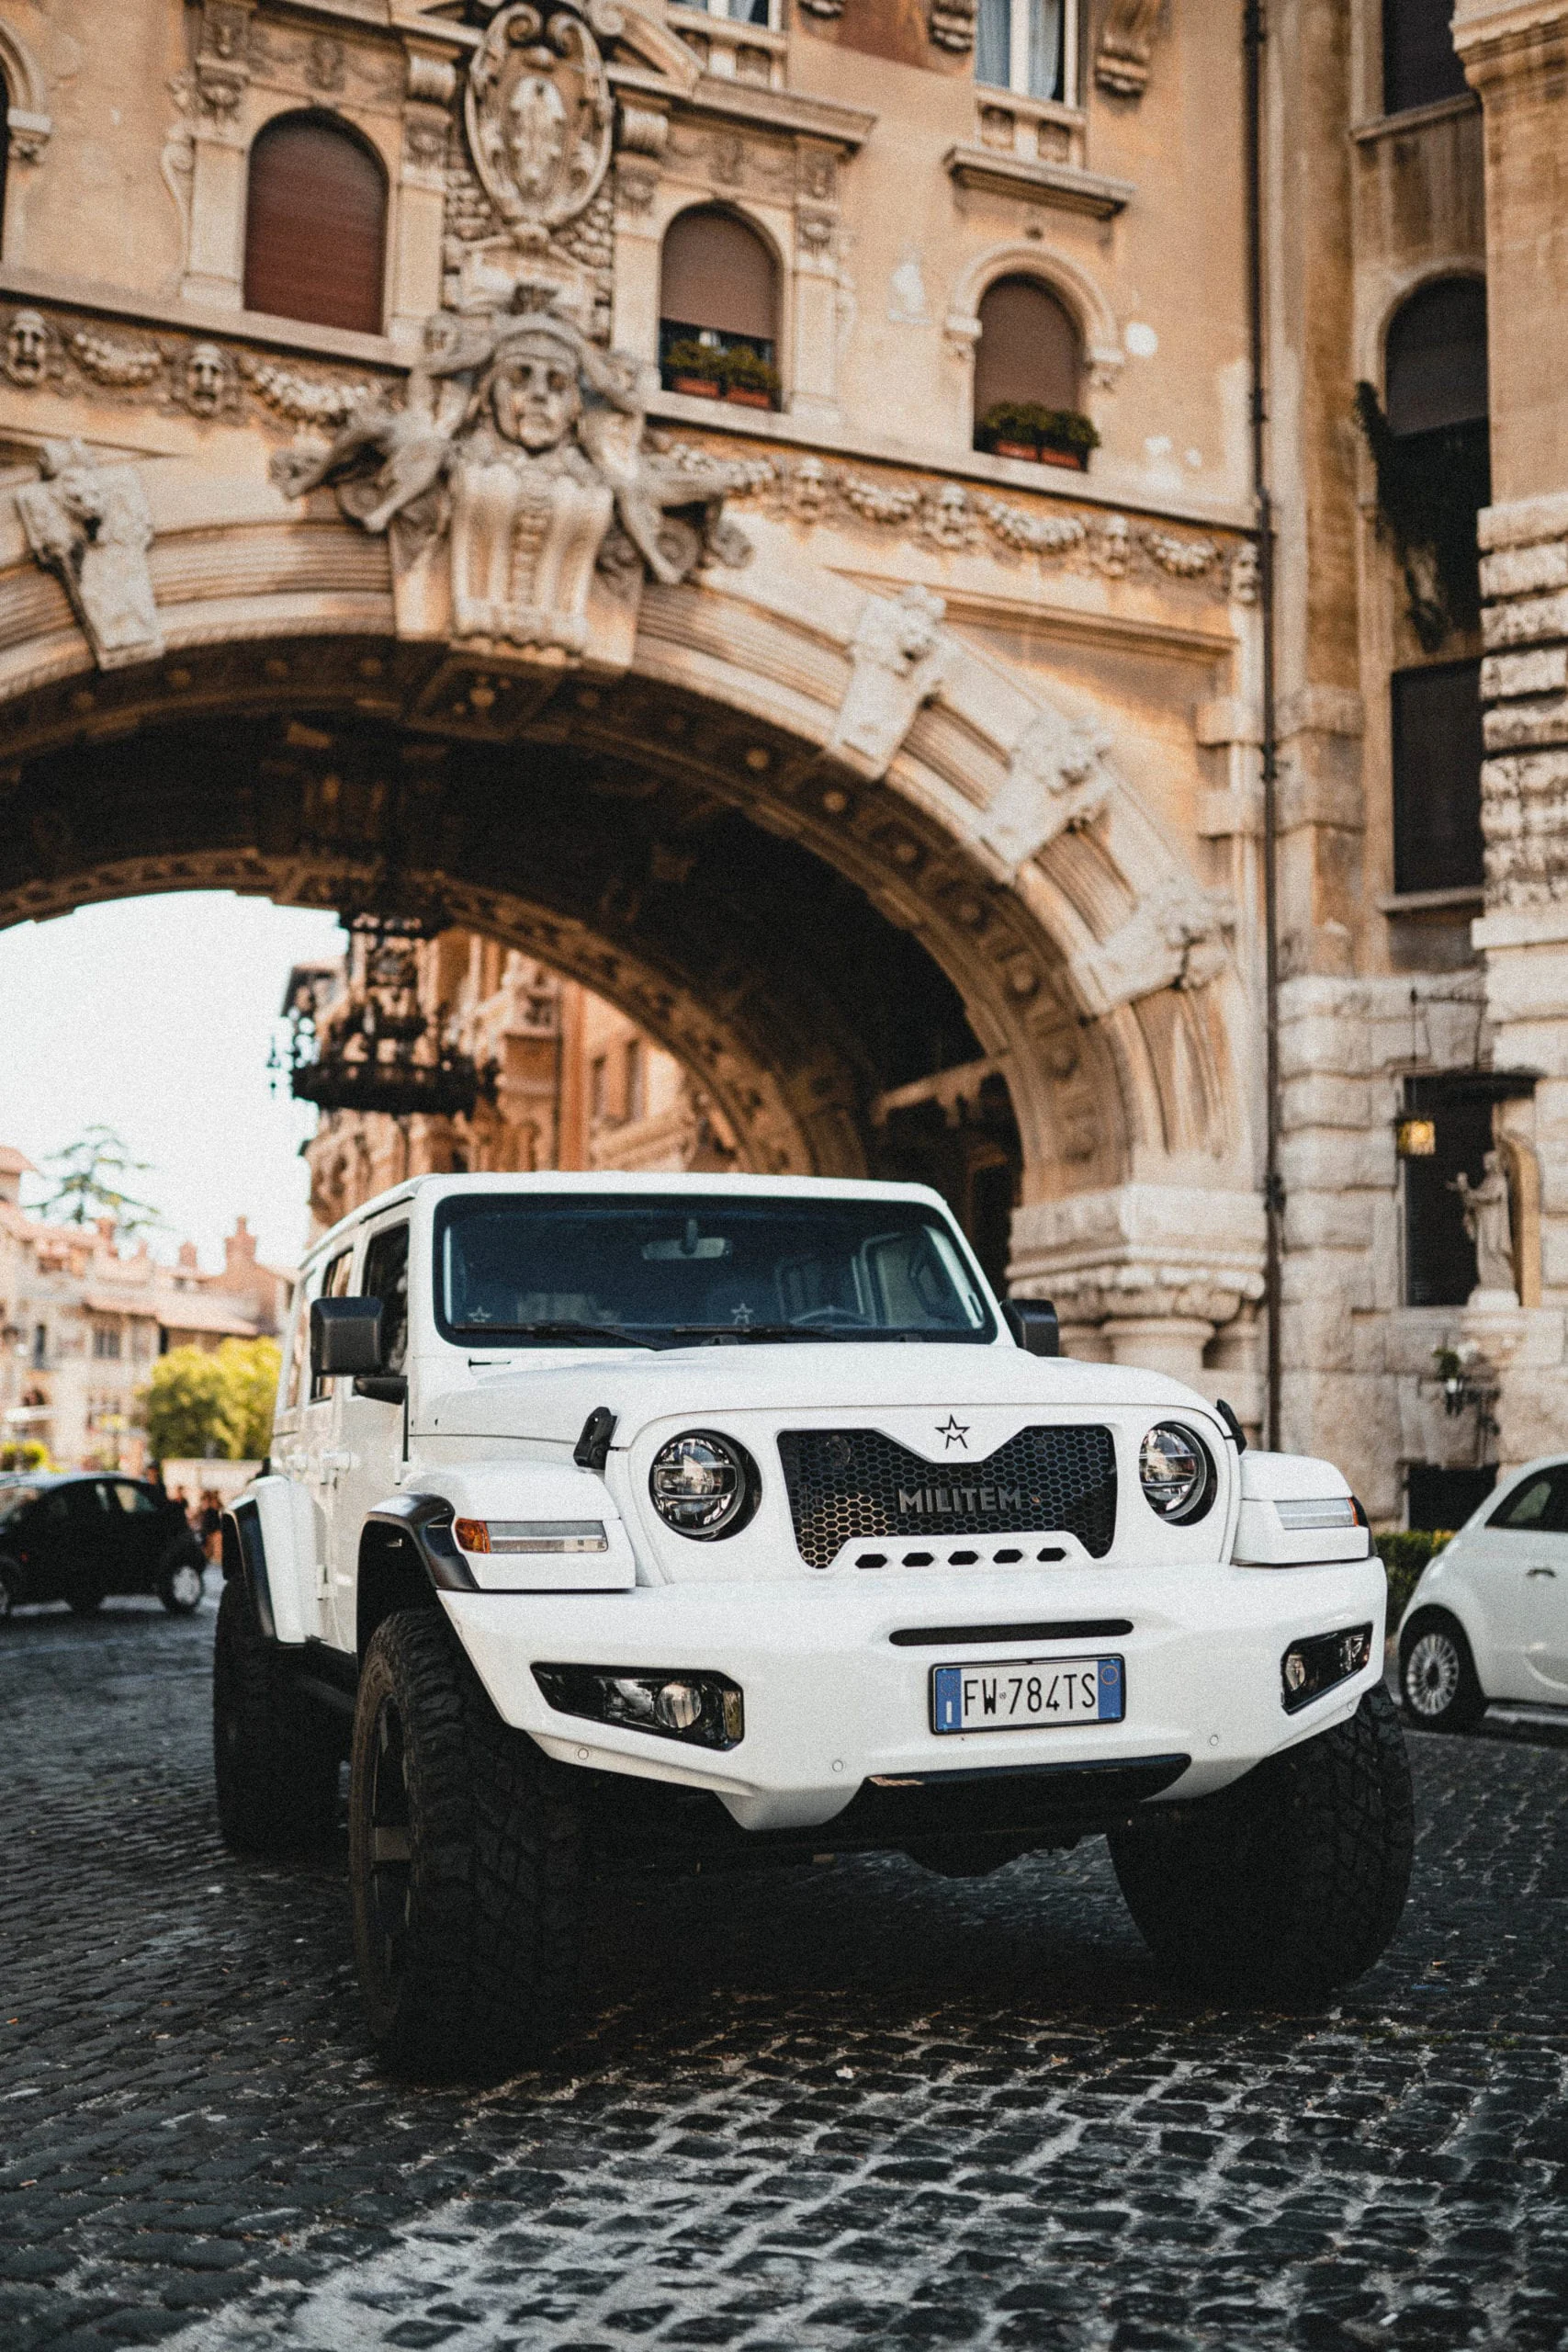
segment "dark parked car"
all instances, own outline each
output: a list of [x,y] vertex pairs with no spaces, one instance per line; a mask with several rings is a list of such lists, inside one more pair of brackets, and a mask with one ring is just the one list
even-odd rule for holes
[[8,1617],[18,1604],[64,1600],[76,1613],[89,1616],[111,1595],[156,1593],[169,1611],[187,1614],[203,1598],[203,1552],[180,1507],[152,1485],[120,1475],[67,1474],[24,1477],[0,1485],[0,1621]]

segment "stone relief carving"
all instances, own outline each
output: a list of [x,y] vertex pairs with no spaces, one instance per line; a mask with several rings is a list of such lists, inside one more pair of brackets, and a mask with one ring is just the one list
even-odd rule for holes
[[[1217,542],[1155,526],[1134,526],[1125,515],[1043,503],[1035,509],[993,496],[960,481],[863,474],[813,456],[753,460],[735,494],[758,497],[771,512],[804,524],[856,522],[880,529],[894,529],[926,547],[957,554],[985,548],[1007,561],[1030,560],[1118,579],[1171,580],[1201,585],[1207,596],[1232,594]],[[672,455],[694,446],[670,442]],[[1235,560],[1253,552],[1244,545]]]
[[[468,69],[465,112],[470,151],[480,183],[492,207],[522,248],[543,245],[553,230],[581,212],[598,191],[609,162],[614,110],[601,51],[588,23],[573,8],[547,0],[518,0],[493,17]],[[621,13],[604,0],[586,0],[595,21],[609,34],[621,28]]]
[[17,508],[35,560],[62,581],[100,668],[112,669],[161,653],[163,641],[147,560],[154,531],[140,471],[131,464],[99,465],[79,440],[45,442],[40,460],[43,480],[15,492]]
[[205,340],[193,345],[186,354],[177,379],[186,407],[198,416],[212,417],[237,405],[237,386],[234,370],[225,353],[215,344]]
[[99,383],[121,387],[141,386],[151,381],[164,366],[164,354],[157,345],[131,345],[86,330],[79,330],[71,337],[71,349],[84,370]]
[[936,45],[953,53],[967,53],[974,46],[977,0],[930,0],[928,22],[931,40]]
[[342,424],[374,397],[375,386],[364,379],[346,382],[328,378],[314,378],[283,363],[256,360],[247,356],[242,366],[257,397],[276,413],[293,423],[327,427]]
[[1474,1247],[1477,1264],[1477,1292],[1506,1293],[1517,1297],[1508,1186],[1497,1150],[1484,1153],[1481,1182],[1472,1186],[1463,1170],[1447,1187],[1459,1196],[1465,1229]]
[[740,473],[711,458],[697,480],[693,469],[644,447],[638,362],[600,350],[558,310],[526,308],[496,319],[458,319],[442,312],[430,322],[428,353],[412,371],[404,407],[378,403],[353,418],[324,451],[283,451],[273,459],[273,476],[289,498],[331,482],[345,514],[373,534],[391,530],[401,634],[448,637],[479,651],[517,652],[557,662],[590,657],[608,667],[626,660],[644,573],[667,585],[684,581],[704,559],[744,563],[750,545],[722,515],[723,497]]
[[1111,0],[1102,25],[1095,62],[1095,80],[1101,89],[1114,96],[1139,98],[1147,84],[1153,43],[1163,0]]
[[1227,893],[1201,889],[1181,875],[1172,873],[1160,889],[1152,890],[1118,932],[1070,959],[1069,975],[1081,1000],[1089,1010],[1101,1012],[1167,988],[1195,989],[1219,977],[1228,962],[1228,940],[1235,926],[1235,907]]
[[62,373],[57,344],[41,312],[29,308],[14,312],[6,332],[5,350],[5,374],[13,384],[24,388],[36,388],[49,376]]
[[992,797],[978,831],[978,837],[1012,873],[1063,831],[1085,829],[1101,816],[1114,780],[1105,762],[1111,737],[1102,731],[1075,729],[1055,717],[1043,715],[1032,722],[1012,750],[1007,778]]
[[894,599],[868,595],[851,644],[852,676],[826,748],[873,778],[885,774],[921,707],[939,693],[947,674],[951,648],[942,630],[945,600],[914,585]]

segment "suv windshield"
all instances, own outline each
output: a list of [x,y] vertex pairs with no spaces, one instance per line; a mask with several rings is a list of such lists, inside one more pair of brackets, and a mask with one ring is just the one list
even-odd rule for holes
[[879,1200],[536,1193],[459,1197],[442,1204],[436,1221],[436,1316],[443,1337],[470,1345],[593,1343],[668,1346],[769,1340],[908,1339],[984,1342],[996,1337],[995,1319],[965,1257],[943,1220],[919,1204]]

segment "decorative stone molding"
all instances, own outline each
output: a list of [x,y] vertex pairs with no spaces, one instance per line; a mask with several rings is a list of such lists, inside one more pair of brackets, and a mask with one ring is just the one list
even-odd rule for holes
[[1487,910],[1545,907],[1568,899],[1568,493],[1483,510],[1478,526],[1482,560],[1484,729],[1482,820],[1486,844]]
[[46,441],[41,456],[42,481],[16,491],[16,506],[35,560],[62,580],[100,669],[108,670],[152,658],[164,650],[148,561],[154,529],[140,469],[131,464],[99,466],[80,441]]
[[1110,95],[1135,99],[1142,96],[1149,77],[1151,51],[1164,0],[1111,0],[1102,23],[1095,61],[1096,85]]
[[62,312],[53,318],[28,305],[13,311],[0,329],[0,375],[21,390],[44,387],[104,401],[152,406],[165,413],[182,410],[203,419],[222,417],[259,424],[335,427],[371,398],[378,387],[364,376],[350,378],[264,356],[253,348],[203,337],[161,334],[138,337],[106,330],[95,320]]
[[979,336],[978,305],[990,284],[1001,277],[1021,273],[1039,279],[1063,300],[1080,330],[1086,368],[1096,390],[1113,391],[1125,360],[1115,314],[1099,281],[1079,261],[1038,239],[1016,238],[988,247],[972,260],[953,285],[943,332],[953,353],[967,364]]
[[954,54],[967,54],[974,47],[977,0],[929,0],[928,20],[930,38],[934,45]]
[[1069,961],[1069,977],[1081,1002],[1100,1013],[1168,988],[1194,989],[1220,977],[1229,960],[1228,944],[1237,915],[1228,893],[1207,890],[1174,873],[1145,897],[1134,914],[1110,937],[1076,954]]
[[670,135],[670,114],[666,106],[624,96],[619,100],[616,145],[618,151],[659,159],[665,152]]
[[1114,1354],[1121,1337],[1128,1361],[1145,1362],[1162,1326],[1178,1326],[1169,1335],[1191,1374],[1212,1333],[1262,1296],[1264,1239],[1262,1202],[1255,1193],[1134,1182],[1025,1206],[1015,1213],[1011,1279],[1021,1295],[1053,1296],[1064,1322],[1101,1327]]
[[[589,25],[574,7],[546,0],[517,0],[493,16],[468,69],[465,117],[473,165],[491,206],[523,249],[544,245],[550,233],[582,213],[599,189],[609,163],[614,110],[602,54]],[[585,0],[612,30],[621,29],[620,13],[601,0]]]
[[1061,162],[1010,154],[987,146],[957,143],[945,153],[944,165],[957,185],[996,196],[1081,215],[1101,221],[1113,220],[1136,195],[1135,185]]
[[852,678],[825,748],[872,779],[885,775],[921,707],[940,692],[949,669],[953,648],[942,630],[945,601],[921,587],[906,587],[897,600],[870,595],[866,600],[851,645]]
[[49,108],[48,82],[30,49],[10,24],[0,20],[0,65],[9,99],[6,117],[10,159],[32,164],[40,161],[53,127]]

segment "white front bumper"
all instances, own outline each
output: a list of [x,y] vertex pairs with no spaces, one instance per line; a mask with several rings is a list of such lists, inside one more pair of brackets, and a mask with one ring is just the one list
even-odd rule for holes
[[[1192,1761],[1168,1792],[1182,1799],[1212,1793],[1271,1754],[1344,1720],[1382,1675],[1386,1580],[1376,1560],[1288,1568],[1088,1566],[957,1575],[897,1572],[761,1583],[674,1585],[604,1594],[442,1594],[441,1599],[499,1713],[562,1761],[714,1791],[745,1829],[804,1828],[831,1821],[867,1780],[1187,1756]],[[1109,1654],[1125,1659],[1126,1714],[1122,1724],[938,1736],[930,1728],[930,1673],[936,1664]],[[723,1672],[744,1691],[745,1737],[723,1754],[558,1713],[547,1703],[531,1672],[535,1662]],[[1281,1707],[1280,1657],[1293,1640],[1372,1622],[1372,1661],[1362,1673],[1292,1716]],[[1128,1633],[985,1642],[962,1628],[1128,1620]],[[914,1628],[943,1629],[941,1642],[896,1647],[889,1636]]]

